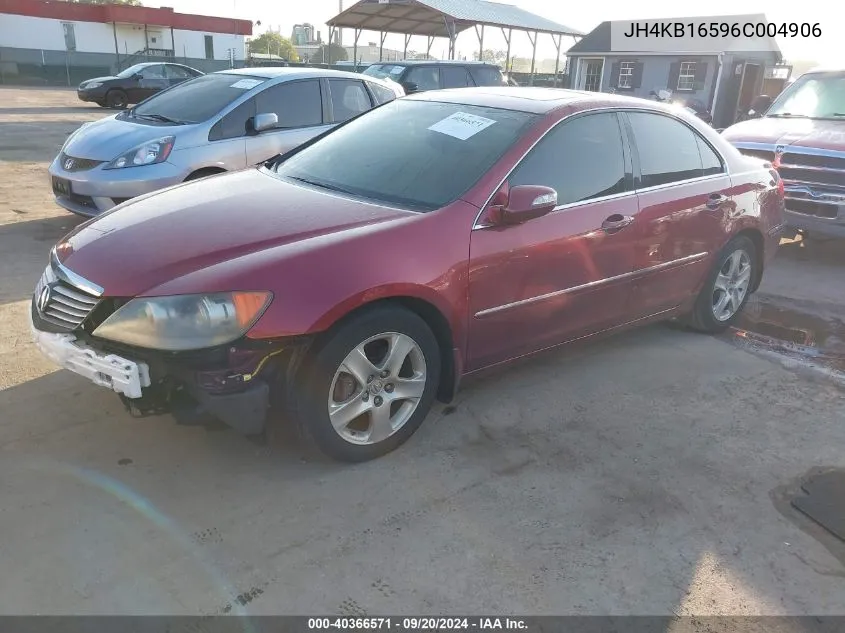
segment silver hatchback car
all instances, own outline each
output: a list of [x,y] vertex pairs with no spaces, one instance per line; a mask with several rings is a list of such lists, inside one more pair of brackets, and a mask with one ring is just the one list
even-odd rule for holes
[[398,84],[354,73],[320,69],[287,67],[283,68],[245,68],[208,74],[172,87],[127,110],[83,126],[70,135],[49,169],[55,201],[67,210],[85,216],[95,216],[126,200],[189,180],[255,165],[292,149],[358,114],[406,94]]

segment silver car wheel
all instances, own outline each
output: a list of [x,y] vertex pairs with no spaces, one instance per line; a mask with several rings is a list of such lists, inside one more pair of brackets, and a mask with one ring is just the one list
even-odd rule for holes
[[728,256],[723,263],[717,275],[713,289],[712,302],[712,313],[715,319],[720,322],[728,321],[736,314],[745,298],[751,281],[752,264],[750,255],[743,249],[737,249]]
[[419,345],[409,335],[393,332],[386,332],[369,338],[358,345],[348,354],[336,371],[331,383],[328,396],[328,413],[333,428],[344,440],[355,444],[366,445],[379,443],[393,435],[410,419],[417,407],[424,392],[427,378],[425,358]]

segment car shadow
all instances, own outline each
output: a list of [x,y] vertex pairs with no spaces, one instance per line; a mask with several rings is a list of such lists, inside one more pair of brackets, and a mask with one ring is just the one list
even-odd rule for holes
[[47,264],[50,248],[74,228],[86,220],[84,218],[67,213],[53,218],[16,222],[0,225],[0,250],[3,254],[4,265],[3,270],[3,280],[0,286],[0,305],[28,299],[34,288],[39,276]]
[[[84,119],[68,119],[45,121],[34,120],[26,121],[4,121],[0,127],[0,160],[22,162],[41,162],[50,161],[61,149],[68,136],[78,129],[84,122],[99,120],[102,116],[92,116]],[[38,139],[37,143],[33,143],[33,139]]]
[[92,112],[107,113],[111,111],[94,104],[89,105],[71,106],[49,106],[51,105],[32,107],[0,107],[0,116],[7,115],[42,115],[65,114],[88,114]]

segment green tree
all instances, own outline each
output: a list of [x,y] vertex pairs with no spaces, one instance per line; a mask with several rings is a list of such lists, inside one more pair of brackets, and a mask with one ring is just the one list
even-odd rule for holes
[[276,55],[283,58],[288,61],[295,62],[299,61],[299,57],[291,41],[278,33],[272,31],[268,31],[249,41],[248,47],[249,53],[269,54]]
[[309,61],[316,63],[335,63],[339,61],[348,61],[348,55],[345,48],[337,44],[332,43],[320,46]]
[[[505,61],[507,55],[506,51],[500,50],[484,49],[481,60],[486,62],[495,63],[501,63]],[[473,53],[473,59],[477,61],[480,59],[477,51]]]

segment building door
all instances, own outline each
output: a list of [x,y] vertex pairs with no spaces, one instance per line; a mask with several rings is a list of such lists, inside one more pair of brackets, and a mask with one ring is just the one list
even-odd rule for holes
[[604,64],[602,59],[586,59],[581,61],[581,71],[579,75],[578,89],[588,91],[600,92]]
[[758,96],[762,81],[762,68],[760,64],[749,63],[745,63],[743,71],[741,84],[737,106],[737,114],[740,115],[747,112],[754,98]]

